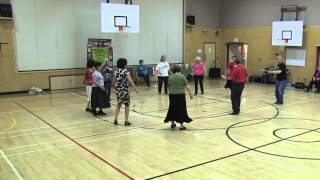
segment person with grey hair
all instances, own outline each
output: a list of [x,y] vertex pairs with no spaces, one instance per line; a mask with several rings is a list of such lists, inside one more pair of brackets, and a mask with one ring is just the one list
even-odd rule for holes
[[201,94],[204,94],[204,90],[203,85],[204,74],[206,73],[205,65],[202,61],[201,57],[197,56],[194,60],[195,62],[193,64],[193,75],[195,86],[195,95],[199,94],[198,93],[198,83],[200,84]]
[[277,54],[275,54],[276,58],[277,66],[276,65],[276,70],[270,71],[267,72],[270,74],[274,74],[276,75],[276,79],[275,94],[276,100],[275,104],[280,105],[281,105],[284,103],[283,99],[285,90],[287,83],[287,76],[286,78],[287,69],[285,64],[281,55]]

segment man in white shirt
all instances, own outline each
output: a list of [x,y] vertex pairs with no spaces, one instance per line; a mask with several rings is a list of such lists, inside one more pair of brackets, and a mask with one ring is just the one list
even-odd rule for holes
[[162,55],[159,63],[157,64],[156,69],[158,76],[158,90],[159,94],[161,94],[162,86],[164,80],[165,86],[164,85],[165,90],[165,94],[168,94],[168,89],[167,91],[168,83],[168,79],[170,71],[170,66],[168,62],[166,60],[166,56],[164,55]]

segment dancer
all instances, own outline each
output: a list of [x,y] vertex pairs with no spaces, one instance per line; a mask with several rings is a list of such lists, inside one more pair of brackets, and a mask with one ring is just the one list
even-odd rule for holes
[[111,93],[112,83],[113,75],[113,71],[110,60],[108,59],[106,59],[104,64],[102,66],[102,73],[104,80],[104,86],[106,90],[107,96],[107,100],[110,101],[111,97],[110,99]]
[[278,54],[276,54],[276,59],[277,65],[276,70],[272,71],[268,71],[268,73],[277,75],[276,76],[276,80],[275,93],[276,100],[275,104],[280,105],[282,105],[284,102],[284,94],[287,83],[287,79],[286,75],[287,71],[286,66],[283,62],[282,56]]
[[[102,63],[98,62],[95,62],[95,70],[93,74],[93,80],[92,93],[91,97],[92,101],[91,102],[92,114],[96,116],[97,115],[106,115],[103,111],[102,109],[111,107],[109,101],[107,101],[107,96],[106,91],[104,87],[104,81],[103,77],[101,73],[102,69]],[[97,113],[96,109],[99,108],[99,110]]]
[[87,68],[85,76],[85,78],[84,82],[83,82],[86,87],[87,101],[87,106],[85,110],[88,112],[91,112],[91,97],[92,91],[93,79],[94,65],[94,61],[90,60],[87,63]]
[[138,73],[138,77],[142,77],[146,83],[149,88],[150,86],[150,81],[147,67],[148,66],[144,65],[144,60],[140,59],[142,60],[139,60]]
[[115,86],[117,98],[117,103],[115,115],[114,124],[118,126],[118,117],[122,104],[126,105],[125,106],[125,126],[130,126],[132,122],[129,122],[129,114],[130,98],[128,86],[128,82],[133,86],[134,90],[138,93],[138,91],[131,77],[129,72],[126,68],[127,64],[127,59],[123,58],[119,58],[117,62],[117,68],[115,72]]
[[[231,62],[229,63],[227,69],[226,73],[226,77],[229,77],[232,71],[236,64],[237,56],[232,56]],[[224,88],[227,89],[229,88],[231,91],[232,80],[231,80],[227,78],[227,81]]]
[[171,121],[171,128],[175,128],[176,126],[175,122],[181,123],[180,124],[180,130],[184,130],[187,128],[182,124],[185,123],[189,123],[193,120],[192,119],[188,117],[186,105],[185,91],[186,89],[191,99],[193,99],[192,93],[185,76],[180,73],[181,69],[180,67],[176,65],[173,69],[173,74],[169,79],[169,99],[170,103],[166,118],[164,121],[166,123],[170,121]]
[[205,94],[204,93],[203,83],[204,75],[206,72],[205,64],[202,61],[201,57],[198,56],[194,59],[195,61],[193,65],[193,74],[195,86],[195,95],[199,94],[198,93],[198,83],[200,83],[201,94]]
[[245,82],[247,81],[247,77],[248,77],[247,71],[243,64],[241,64],[241,61],[237,60],[235,62],[236,64],[230,74],[229,80],[230,79],[232,81],[231,88],[231,97],[233,113],[232,111],[231,115],[237,115],[240,113],[241,97],[243,90],[245,86]]
[[307,92],[308,92],[313,89],[313,87],[315,84],[317,91],[318,94],[320,91],[320,67],[319,65],[316,69],[316,70],[312,78],[306,91]]
[[167,89],[168,85],[168,81],[169,73],[171,74],[170,67],[169,63],[166,60],[166,56],[164,55],[162,55],[159,63],[157,64],[156,69],[158,76],[158,93],[161,94],[162,87],[163,81],[164,83],[165,94],[168,94]]

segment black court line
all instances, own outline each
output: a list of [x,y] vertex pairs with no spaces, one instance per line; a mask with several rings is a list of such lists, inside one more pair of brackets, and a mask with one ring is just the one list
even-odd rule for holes
[[[247,148],[247,150],[242,151],[232,154],[215,159],[201,163],[184,168],[173,171],[167,173],[152,177],[146,179],[149,180],[154,179],[169,175],[183,171],[190,169],[208,164],[214,162],[224,159],[236,156],[250,151],[254,151],[260,148],[261,148],[275,144],[292,138],[300,136],[306,134],[316,131],[320,130],[320,128],[317,128],[298,134],[285,138],[275,141],[252,148]],[[234,126],[240,123],[247,122],[245,121],[234,124],[227,129],[231,129]],[[261,120],[263,120],[262,118]],[[250,119],[249,121],[251,121]]]
[[[197,104],[186,106],[187,108],[191,107],[200,106],[214,104],[218,103],[220,101],[213,101],[215,102],[211,102],[205,103]],[[159,112],[168,110],[168,108],[164,108],[162,109],[155,110],[142,112],[140,113],[148,113]]]
[[[229,111],[221,112],[207,115],[192,117],[190,118],[195,119],[213,118],[220,117],[222,116],[220,115],[225,116],[229,116],[231,112],[231,110]],[[133,112],[134,112],[141,115],[149,117],[160,118],[166,118],[163,116],[148,114],[138,111],[134,109],[133,108]],[[257,108],[266,107],[271,104],[269,103],[263,102],[267,104],[265,105],[255,106],[253,107],[243,108],[242,111],[244,110],[248,110]]]

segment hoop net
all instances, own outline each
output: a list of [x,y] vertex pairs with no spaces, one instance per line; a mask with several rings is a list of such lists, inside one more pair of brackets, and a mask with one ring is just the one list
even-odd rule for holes
[[128,32],[128,29],[131,27],[129,26],[118,26],[118,31],[119,33]]
[[279,46],[279,51],[283,52],[284,51],[286,46],[287,46],[289,39],[280,39],[285,42],[285,45]]
[[119,26],[118,28],[119,32],[123,32],[124,28],[124,26]]

